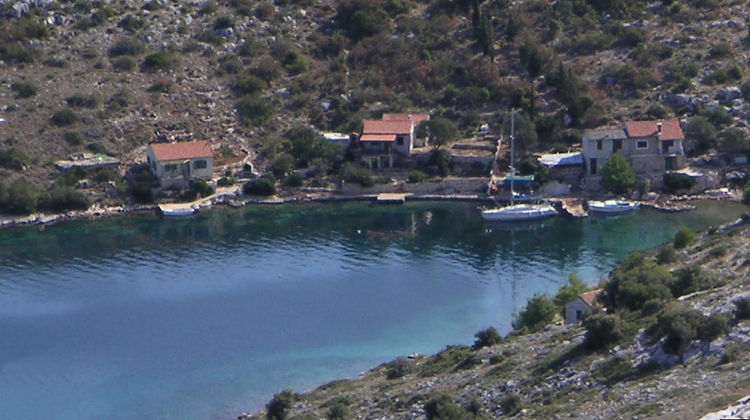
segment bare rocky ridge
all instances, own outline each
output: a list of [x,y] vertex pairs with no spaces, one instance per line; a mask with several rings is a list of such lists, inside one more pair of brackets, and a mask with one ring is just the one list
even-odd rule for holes
[[[336,381],[300,395],[288,413],[288,418],[309,419],[326,418],[332,407],[343,403],[353,418],[368,419],[421,419],[426,417],[425,402],[445,392],[461,407],[480,406],[480,416],[487,418],[523,417],[528,418],[701,418],[717,418],[732,413],[738,417],[749,409],[750,381],[750,323],[745,320],[732,325],[728,332],[709,343],[693,342],[681,357],[666,354],[660,342],[648,344],[643,329],[631,342],[603,352],[582,352],[578,346],[584,341],[586,332],[578,325],[551,324],[541,332],[527,335],[512,335],[500,344],[478,350],[462,346],[449,347],[437,355],[414,359],[403,358],[385,364],[350,380]],[[719,232],[705,235],[694,245],[679,253],[674,269],[700,262],[710,275],[723,277],[729,282],[721,287],[684,296],[678,299],[705,314],[732,313],[734,299],[750,295],[750,225],[738,223]],[[517,404],[511,412],[507,398],[516,398]],[[240,418],[262,418],[262,413],[256,416],[246,415]]]

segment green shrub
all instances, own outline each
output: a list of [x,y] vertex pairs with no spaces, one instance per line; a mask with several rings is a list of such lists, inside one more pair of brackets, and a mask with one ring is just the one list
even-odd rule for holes
[[250,95],[244,95],[236,104],[236,109],[240,119],[243,124],[262,125],[272,118],[275,112],[271,104],[270,104],[263,98]]
[[122,56],[126,55],[135,56],[140,55],[144,50],[144,43],[134,38],[128,37],[124,37],[115,42],[109,49],[109,55],[112,57]]
[[635,187],[637,181],[635,172],[627,158],[619,154],[612,154],[607,160],[605,164],[600,170],[602,186],[608,191],[618,194],[623,194]]
[[290,174],[289,174],[284,181],[284,184],[289,187],[301,187],[303,184],[303,176],[298,173],[294,172]]
[[500,401],[500,405],[507,417],[512,417],[519,413],[523,407],[523,401],[519,395],[515,394],[510,394],[505,397]]
[[733,119],[731,115],[724,107],[719,106],[717,107],[712,107],[703,109],[700,113],[700,115],[708,120],[717,130],[721,130],[727,127],[733,123]]
[[75,146],[81,145],[85,139],[84,135],[79,131],[66,131],[63,135],[64,140],[69,144]]
[[386,378],[390,380],[401,378],[413,372],[413,364],[407,360],[402,358],[400,358],[388,363],[386,366]]
[[674,248],[671,244],[665,244],[658,249],[656,257],[658,264],[669,264],[675,262],[677,259],[677,255]]
[[729,332],[729,316],[725,314],[712,314],[704,319],[701,327],[698,331],[698,339],[704,342],[710,342]]
[[449,175],[455,165],[453,159],[453,157],[449,151],[440,149],[436,149],[431,152],[430,156],[429,165],[433,165],[437,168],[437,172],[440,176],[445,177]]
[[686,246],[690,245],[694,242],[696,234],[690,229],[686,227],[683,227],[676,233],[673,239],[673,244],[674,248],[679,249],[685,248]]
[[294,158],[291,154],[286,152],[283,152],[276,155],[271,162],[271,168],[273,175],[277,178],[281,178],[285,176],[292,171],[294,163]]
[[330,407],[326,414],[327,420],[347,420],[351,418],[351,411],[347,405],[342,402],[340,402]]
[[485,347],[492,346],[501,343],[503,338],[497,331],[494,327],[490,327],[486,329],[478,332],[474,335],[475,339],[473,346],[474,349],[479,349]]
[[40,191],[34,185],[27,181],[19,178],[6,188],[0,184],[0,209],[6,213],[17,215],[24,215],[32,213],[36,211],[39,198],[40,198]]
[[52,123],[58,126],[65,126],[74,124],[78,121],[78,117],[70,108],[64,108],[54,113],[51,119]]
[[101,97],[97,94],[87,94],[77,93],[67,98],[66,97],[66,102],[69,106],[74,107],[80,107],[93,108],[98,107],[101,103]]
[[131,71],[135,69],[136,65],[136,61],[133,57],[129,56],[120,56],[112,59],[112,67],[114,71],[119,72]]
[[473,417],[470,413],[458,406],[450,395],[446,394],[442,394],[430,399],[424,406],[425,413],[427,420],[462,420],[469,419]]
[[352,165],[347,163],[343,167],[343,178],[345,182],[352,183],[356,183],[364,187],[370,187],[374,185],[374,181],[371,175],[371,173],[368,169]]
[[233,86],[236,93],[240,95],[256,94],[262,91],[266,88],[266,82],[262,79],[250,73],[244,73],[238,77]]
[[149,86],[148,91],[156,93],[169,93],[173,91],[174,85],[172,79],[166,77],[164,78],[160,78],[156,80],[153,84]]
[[127,14],[119,21],[117,26],[122,28],[127,31],[133,33],[141,29],[145,26],[145,22],[140,18],[131,14]]
[[217,185],[221,187],[230,186],[236,184],[237,180],[237,178],[233,175],[228,175],[230,176],[225,176],[218,179],[217,181]]
[[641,309],[648,300],[667,300],[673,298],[669,287],[674,278],[667,268],[645,258],[642,254],[633,253],[623,263],[614,270],[605,286],[606,296],[610,306],[614,308],[627,308],[631,310]]
[[747,136],[743,130],[737,127],[731,127],[723,130],[719,133],[719,150],[724,153],[731,155],[746,154],[750,148],[750,144]]
[[234,19],[229,15],[222,15],[215,19],[213,24],[213,28],[215,31],[228,29],[234,27]]
[[623,338],[624,322],[615,314],[611,315],[605,314],[595,314],[588,317],[584,320],[583,324],[587,332],[585,342],[586,346],[591,349],[596,350],[605,349],[614,344]]
[[427,175],[423,172],[416,170],[418,171],[412,171],[409,173],[408,180],[409,183],[420,183],[424,181],[426,179]]
[[274,181],[268,178],[262,178],[251,180],[247,182],[243,185],[243,190],[244,194],[251,195],[256,195],[267,196],[275,194],[276,190]]
[[746,319],[750,319],[750,297],[741,297],[733,301],[735,307],[734,314],[737,319],[741,320]]
[[214,189],[204,180],[201,179],[197,179],[191,182],[191,189],[195,190],[201,197],[208,197],[214,193]]
[[288,414],[287,412],[293,405],[297,398],[297,396],[290,390],[285,390],[276,394],[275,394],[272,400],[266,404],[266,418],[270,420],[285,420]]
[[673,296],[677,297],[696,292],[713,288],[721,285],[723,281],[711,276],[699,266],[691,266],[679,269],[674,274],[675,279],[670,285]]
[[43,60],[42,64],[50,67],[63,68],[67,68],[68,64],[67,60],[60,58],[54,57],[50,57]]
[[15,147],[11,147],[0,151],[0,167],[15,170],[22,170],[31,163],[31,158],[25,150]]
[[26,98],[34,96],[38,93],[38,88],[34,83],[27,81],[22,81],[11,84],[11,88],[18,98]]
[[693,187],[696,182],[694,178],[686,174],[680,173],[665,173],[663,177],[664,181],[663,188],[665,192],[672,193],[683,190],[687,190]]
[[59,213],[71,210],[85,210],[89,208],[91,204],[91,200],[85,194],[70,187],[56,187],[40,200],[39,204],[39,208],[57,213]]
[[144,71],[151,72],[159,70],[167,71],[175,68],[179,62],[178,58],[175,54],[165,51],[160,51],[146,56],[142,64],[142,68]]
[[544,294],[535,294],[532,298],[528,300],[524,309],[514,316],[513,325],[514,329],[521,330],[538,331],[547,325],[553,320],[555,315],[558,311],[558,308],[548,296]]
[[649,329],[649,335],[654,338],[665,337],[664,346],[664,350],[668,353],[676,355],[681,355],[689,346],[692,341],[698,338],[698,334],[704,324],[705,317],[699,312],[681,305],[674,305],[667,308],[658,316],[656,324]]

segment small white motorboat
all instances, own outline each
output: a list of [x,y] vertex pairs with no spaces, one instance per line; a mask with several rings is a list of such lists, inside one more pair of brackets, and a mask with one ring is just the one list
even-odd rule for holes
[[164,217],[173,218],[187,217],[194,214],[198,211],[196,207],[190,206],[172,206],[160,205],[159,209],[161,213]]
[[617,214],[624,213],[636,210],[640,205],[639,203],[622,200],[610,200],[602,201],[590,200],[588,202],[589,212],[603,214]]

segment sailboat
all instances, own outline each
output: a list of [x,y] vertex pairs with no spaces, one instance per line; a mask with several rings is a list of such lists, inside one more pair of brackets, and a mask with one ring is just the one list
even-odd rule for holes
[[549,204],[533,204],[529,203],[515,204],[514,180],[515,176],[514,159],[514,128],[515,114],[511,112],[511,131],[510,138],[511,142],[510,175],[510,206],[482,210],[481,214],[484,220],[488,221],[507,222],[514,222],[536,220],[552,216],[557,214],[556,210]]

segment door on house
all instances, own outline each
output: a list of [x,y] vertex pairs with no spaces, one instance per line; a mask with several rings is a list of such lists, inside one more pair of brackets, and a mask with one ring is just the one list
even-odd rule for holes
[[593,175],[597,174],[597,159],[595,158],[591,158],[590,161],[590,174]]
[[665,157],[665,170],[671,170],[675,169],[675,157],[671,156],[669,157]]

